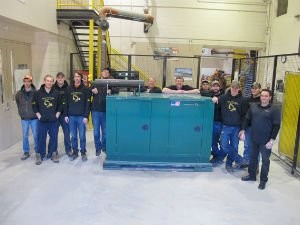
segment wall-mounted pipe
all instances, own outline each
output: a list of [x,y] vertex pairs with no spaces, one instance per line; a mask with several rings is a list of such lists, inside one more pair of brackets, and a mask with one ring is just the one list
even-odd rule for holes
[[153,24],[154,18],[154,17],[148,14],[142,14],[130,12],[125,11],[117,9],[110,7],[103,7],[99,12],[100,17],[110,17],[124,19],[128,20],[132,20],[146,23]]
[[240,55],[248,57],[250,55],[247,53],[242,53],[231,51],[217,51],[216,49],[212,49],[211,51],[211,55],[221,54],[228,55],[232,54],[235,55]]

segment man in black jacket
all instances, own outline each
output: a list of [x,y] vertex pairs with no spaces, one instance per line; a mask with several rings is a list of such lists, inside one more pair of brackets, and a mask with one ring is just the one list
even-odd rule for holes
[[272,95],[271,91],[267,89],[262,89],[260,99],[260,104],[252,104],[248,112],[247,113],[245,121],[243,123],[243,128],[240,134],[241,139],[244,139],[245,136],[244,131],[251,121],[251,146],[252,148],[250,152],[250,163],[248,169],[249,175],[242,177],[242,181],[256,181],[256,171],[258,164],[258,154],[261,153],[262,161],[260,177],[260,183],[258,188],[262,190],[265,189],[266,182],[268,181],[268,177],[270,162],[270,157],[272,150],[273,145],[278,133],[280,126],[281,119],[280,116],[280,112],[277,108],[270,104],[271,97]]
[[[250,137],[251,129],[251,125],[250,123],[245,131],[244,149],[243,156],[247,164],[249,164],[250,159],[251,143]],[[251,95],[248,100],[249,104],[256,104],[260,102],[260,97],[261,87],[260,83],[256,82],[254,82],[251,86]]]
[[[67,124],[64,118],[64,114],[62,111],[62,113],[59,117],[58,122],[59,120],[58,126],[61,126],[63,131],[64,136],[64,140],[65,152],[68,156],[71,156],[72,152],[71,150],[70,131],[70,130],[68,122]],[[68,84],[66,80],[65,81],[65,77],[64,73],[60,72],[58,72],[56,76],[56,81],[54,85],[55,90],[56,90],[60,93],[63,106],[64,104],[65,106],[66,102],[65,96],[68,86]]]
[[26,160],[29,156],[30,158],[30,149],[28,135],[29,137],[29,128],[31,127],[34,143],[34,148],[35,152],[37,152],[38,146],[37,129],[38,125],[38,121],[36,116],[32,108],[32,100],[36,89],[32,82],[32,76],[28,74],[26,74],[23,79],[23,85],[19,91],[17,92],[16,97],[15,97],[18,108],[18,112],[21,119],[22,128],[23,142],[23,151],[24,153],[20,160]]
[[73,84],[68,87],[66,94],[66,102],[64,111],[65,121],[69,123],[71,136],[71,143],[73,152],[70,158],[71,161],[75,160],[78,156],[79,149],[78,146],[78,134],[79,132],[80,148],[81,156],[83,161],[87,161],[86,148],[86,126],[88,122],[88,119],[90,111],[90,92],[89,88],[85,86],[82,80],[83,76],[80,72],[74,72],[74,80]]
[[52,162],[59,163],[57,150],[58,140],[58,119],[60,115],[62,110],[61,97],[59,93],[53,88],[54,78],[50,75],[46,75],[44,78],[44,83],[41,87],[35,94],[33,98],[32,104],[33,110],[37,117],[39,121],[38,126],[38,150],[36,156],[36,164],[39,165],[43,162],[42,161],[46,154],[46,144],[47,132],[49,135],[48,154],[51,155]]
[[[96,156],[99,156],[101,152],[106,152],[106,96],[108,95],[117,93],[119,91],[115,88],[100,87],[96,87],[92,86],[91,89],[92,94],[93,98],[91,108],[94,137],[94,141],[96,152]],[[109,68],[104,68],[101,72],[101,79],[114,79],[110,76],[110,72]],[[100,129],[101,131],[101,138],[100,135]]]

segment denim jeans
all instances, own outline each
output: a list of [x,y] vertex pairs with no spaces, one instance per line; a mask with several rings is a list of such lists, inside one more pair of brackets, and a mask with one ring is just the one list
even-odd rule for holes
[[213,126],[212,143],[211,147],[212,149],[212,153],[213,157],[217,159],[218,160],[222,160],[224,159],[226,155],[224,151],[223,151],[220,143],[220,139],[222,128],[222,123],[219,121],[214,121]]
[[38,149],[38,135],[37,137],[38,131],[38,119],[34,119],[32,120],[21,120],[22,127],[23,143],[23,150],[24,152],[28,152],[30,151],[29,140],[29,129],[31,128],[34,144],[34,149],[36,153]]
[[51,155],[52,155],[52,153],[57,151],[58,141],[58,121],[52,122],[44,122],[38,121],[38,153],[40,153],[41,157],[44,158],[46,154],[46,144],[47,134],[49,134],[48,154]]
[[251,143],[251,139],[250,135],[251,131],[251,127],[248,127],[245,131],[244,149],[243,156],[246,162],[249,163],[250,159]]
[[72,148],[75,153],[79,151],[78,144],[78,133],[79,131],[80,149],[81,153],[85,153],[86,151],[86,126],[83,122],[84,117],[82,116],[70,116],[69,119],[69,124],[71,136],[71,142]]
[[258,159],[259,153],[261,154],[262,162],[260,174],[260,181],[268,182],[268,177],[270,162],[270,157],[272,150],[270,149],[266,149],[265,144],[257,144],[252,141],[251,145],[253,147],[252,148],[250,152],[250,163],[248,169],[249,175],[252,177],[256,177],[256,172],[258,164]]
[[64,116],[62,115],[61,114],[58,120],[59,121],[58,126],[61,126],[63,131],[64,136],[64,140],[65,152],[68,153],[71,151],[71,147],[70,132],[69,124],[65,122]]
[[[98,151],[102,149],[106,149],[106,113],[104,112],[92,111],[92,120],[93,126],[94,142],[96,151]],[[100,129],[101,131],[101,139],[100,136]]]
[[223,151],[227,154],[226,166],[232,166],[233,162],[238,163],[236,164],[241,164],[243,163],[243,159],[238,153],[239,138],[238,136],[240,129],[240,127],[238,126],[229,126],[223,125],[220,140],[221,138],[221,147]]

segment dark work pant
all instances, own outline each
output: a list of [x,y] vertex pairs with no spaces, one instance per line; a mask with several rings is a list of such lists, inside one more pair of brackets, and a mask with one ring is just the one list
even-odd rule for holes
[[258,164],[258,156],[260,152],[261,154],[262,160],[262,164],[260,174],[260,181],[267,182],[268,180],[268,176],[270,164],[270,157],[272,150],[270,149],[266,149],[265,144],[257,144],[252,141],[251,146],[250,157],[250,161],[248,169],[249,175],[252,177],[256,177],[256,172]]
[[71,151],[71,147],[70,132],[69,124],[65,122],[64,116],[62,115],[61,114],[58,120],[59,120],[58,126],[61,125],[63,132],[64,136],[64,140],[65,152],[68,153]]
[[38,126],[38,151],[36,152],[40,153],[41,157],[44,158],[46,153],[46,146],[47,132],[49,135],[49,141],[48,148],[48,152],[51,156],[52,153],[57,151],[58,139],[58,121],[52,122],[45,122],[39,121]]

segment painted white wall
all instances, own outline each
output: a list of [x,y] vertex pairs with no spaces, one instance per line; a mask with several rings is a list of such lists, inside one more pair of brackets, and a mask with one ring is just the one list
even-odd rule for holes
[[[265,47],[266,19],[267,11],[266,4],[261,0],[217,1],[210,1],[195,0],[191,1],[169,0],[159,0],[161,1],[149,0],[150,14],[154,16],[154,24],[146,35],[143,31],[143,23],[139,22],[109,18],[111,41],[113,46],[123,53],[134,53],[131,45],[136,42],[168,43],[189,44],[196,44],[204,46],[235,47],[254,49],[260,49]],[[143,14],[143,10],[145,1],[141,0],[132,1],[128,0],[106,0],[104,4],[121,10]]]
[[38,28],[51,32],[57,33],[56,16],[56,1],[50,0],[44,0],[40,1],[34,0],[0,0],[0,15],[9,19],[23,23]]
[[76,50],[73,38],[68,26],[64,24],[58,25],[58,35],[52,33],[46,32],[36,32],[35,34],[34,41],[32,47],[33,75],[38,79],[35,80],[39,81],[39,84],[43,83],[43,76],[47,74],[54,76],[60,71],[65,73],[67,79],[71,78],[70,77],[70,53],[76,52]]
[[[33,1],[35,0],[12,0],[8,1],[0,0],[0,38],[18,43],[24,43],[31,47],[31,72],[34,78],[34,83],[38,89],[46,73],[55,76],[58,71],[64,72],[69,79],[70,73],[70,53],[76,52],[74,41],[74,39],[68,26],[64,24],[57,25],[56,18],[55,1],[51,0]],[[15,122],[19,120],[17,114],[17,110],[15,104],[11,104],[10,111],[6,111],[5,107],[1,107],[0,114],[0,131],[6,131],[5,134],[1,132],[2,138],[11,141],[7,144],[11,144],[21,139],[20,124]],[[9,130],[7,128],[7,124],[13,124]],[[4,102],[3,106],[8,105],[8,102]],[[5,74],[5,76],[12,76],[9,74]]]
[[[280,17],[276,17],[277,9],[277,0],[271,0],[269,4],[270,10],[270,23],[269,28],[270,32],[267,38],[268,42],[266,55],[271,55],[280,54],[297,53],[298,51],[299,42],[300,36],[300,0],[288,0],[288,9],[287,14],[281,15]],[[298,15],[298,17],[294,17]]]

